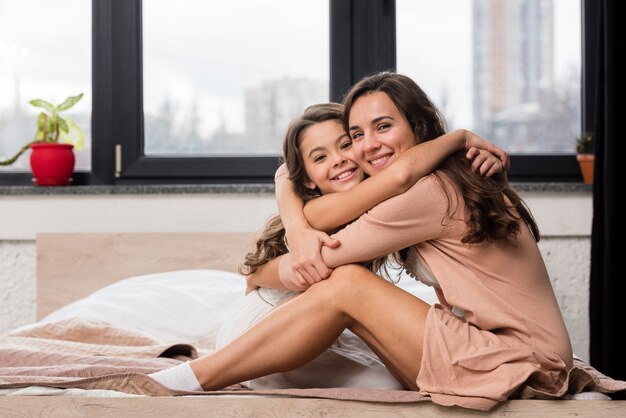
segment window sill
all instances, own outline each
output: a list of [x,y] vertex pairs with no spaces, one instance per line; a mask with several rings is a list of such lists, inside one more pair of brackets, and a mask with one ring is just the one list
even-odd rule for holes
[[[103,185],[70,186],[58,187],[18,186],[0,186],[0,195],[135,195],[146,194],[150,195],[187,194],[229,194],[252,193],[274,193],[274,184],[193,184],[171,185]],[[579,182],[512,182],[511,184],[516,191],[521,192],[592,192],[592,186]]]

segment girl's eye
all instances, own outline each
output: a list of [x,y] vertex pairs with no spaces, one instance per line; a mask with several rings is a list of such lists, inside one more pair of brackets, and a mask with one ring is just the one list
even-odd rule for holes
[[346,150],[350,149],[352,145],[352,141],[346,141],[340,145],[340,149],[342,150]]
[[314,155],[313,162],[320,162],[324,160],[325,159],[325,155],[321,154],[319,154],[315,156]]

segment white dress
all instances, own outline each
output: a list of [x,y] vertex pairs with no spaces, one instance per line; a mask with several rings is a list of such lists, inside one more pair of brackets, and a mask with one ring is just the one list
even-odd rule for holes
[[[373,351],[357,336],[346,329],[330,348],[306,365],[288,372],[273,374],[241,383],[247,387],[253,389],[314,388],[348,387],[389,389],[403,390],[403,386],[396,380]],[[216,349],[222,348],[278,306],[298,293],[261,288],[249,293],[239,304],[235,306],[222,326],[216,337]]]

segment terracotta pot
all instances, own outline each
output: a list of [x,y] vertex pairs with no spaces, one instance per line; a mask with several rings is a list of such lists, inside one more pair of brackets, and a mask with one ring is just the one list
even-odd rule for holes
[[55,143],[40,143],[31,145],[30,163],[32,172],[34,177],[33,180],[37,186],[58,186],[67,185],[71,183],[75,162],[75,157],[73,151],[73,145],[69,144]]
[[583,179],[584,184],[592,184],[593,182],[594,167],[595,155],[593,154],[577,154],[577,160],[579,164]]

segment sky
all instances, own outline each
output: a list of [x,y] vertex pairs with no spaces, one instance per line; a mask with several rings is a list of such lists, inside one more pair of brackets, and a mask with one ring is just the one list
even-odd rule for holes
[[181,8],[172,12],[170,0],[151,0],[144,2],[144,104],[146,112],[154,112],[167,96],[179,103],[197,101],[207,129],[224,123],[229,131],[242,132],[244,125],[244,110],[243,95],[246,88],[260,85],[265,80],[286,77],[307,78],[328,83],[328,44],[329,40],[328,1],[280,0],[270,2],[248,1],[209,2],[201,0],[188,0],[176,4]]
[[[15,100],[15,75],[17,71],[20,75],[20,104],[29,109],[28,100],[38,98],[57,103],[63,101],[66,97],[85,92],[87,96],[75,106],[76,111],[90,111],[91,93],[91,0],[47,0],[43,1],[25,0],[0,0],[0,112],[7,108],[12,108]],[[64,14],[58,18],[50,18],[60,13]]]
[[[197,102],[206,130],[224,123],[230,130],[241,131],[243,120],[243,92],[246,87],[256,86],[264,80],[285,77],[304,77],[328,83],[328,0],[273,0],[269,2],[254,0],[222,1],[188,0],[173,3],[169,0],[144,0],[144,99],[146,112],[155,112],[167,97],[175,104]],[[31,98],[42,98],[56,103],[83,90],[87,95],[75,108],[75,112],[88,112],[90,107],[91,63],[91,0],[0,0],[0,113],[12,108],[15,98],[15,74],[20,73],[20,104],[34,113],[27,103]],[[458,125],[471,122],[471,0],[397,0],[398,43],[398,70],[414,77],[440,106],[444,92],[449,99],[443,111]],[[557,77],[580,62],[580,0],[555,0],[555,61]],[[65,15],[60,19],[49,18],[60,11]]]

